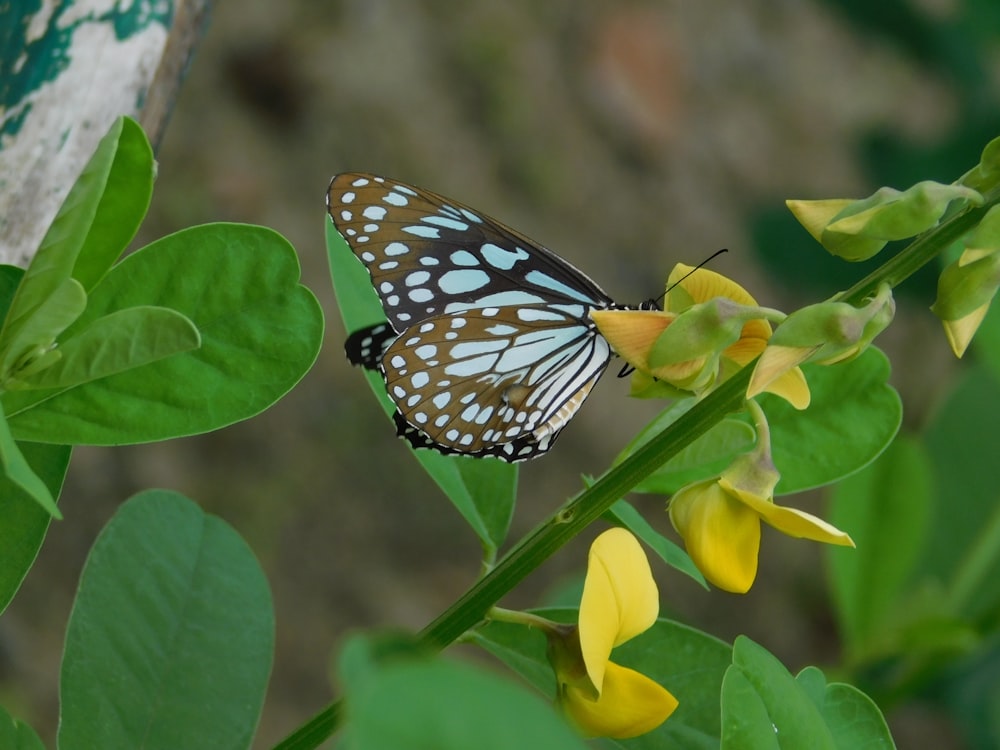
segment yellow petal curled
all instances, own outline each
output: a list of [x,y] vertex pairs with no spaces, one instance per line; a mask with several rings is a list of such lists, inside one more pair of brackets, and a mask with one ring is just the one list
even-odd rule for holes
[[[793,508],[777,505],[770,501],[729,486],[728,490],[735,495],[763,520],[786,535],[843,546],[856,546],[849,535],[823,520],[806,512]],[[725,480],[721,480],[721,484],[726,485]]]
[[646,556],[636,538],[624,528],[613,528],[601,534],[591,545],[579,614],[579,634],[581,650],[588,674],[600,696],[605,678],[605,671],[612,648],[646,630],[655,622],[659,611],[659,595]]
[[760,520],[756,512],[738,499],[724,491],[717,481],[710,480],[690,485],[676,493],[670,503],[669,512],[672,523],[683,539],[688,553],[698,568],[712,584],[721,589],[735,593],[746,593],[752,585],[756,575],[760,540]]
[[658,683],[636,671],[609,662],[606,666],[603,690],[598,700],[590,700],[577,688],[568,686],[560,697],[561,705],[574,724],[586,735],[625,738],[637,736],[653,730],[669,717],[678,705],[677,699]]

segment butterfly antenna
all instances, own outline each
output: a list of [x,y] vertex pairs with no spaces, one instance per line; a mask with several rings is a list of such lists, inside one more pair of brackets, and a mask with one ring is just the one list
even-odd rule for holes
[[718,250],[701,262],[664,291],[655,301],[658,309],[661,305],[665,298],[666,294],[685,280],[697,271],[707,265],[717,257],[728,252],[728,248],[723,248]]

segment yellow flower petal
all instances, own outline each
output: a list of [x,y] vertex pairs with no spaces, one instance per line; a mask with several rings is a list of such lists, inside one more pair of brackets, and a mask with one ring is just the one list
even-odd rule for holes
[[659,595],[647,558],[636,538],[624,528],[613,528],[601,534],[591,545],[579,614],[579,634],[581,650],[588,674],[599,694],[602,690],[606,668],[612,648],[646,630],[655,622],[659,611]]
[[747,397],[751,398],[767,390],[782,375],[792,370],[811,356],[818,347],[792,347],[777,345],[771,345],[766,348],[755,366],[747,392]]
[[669,506],[669,515],[674,526],[683,539],[688,553],[696,565],[710,582],[721,589],[735,593],[746,593],[752,585],[756,575],[760,538],[760,520],[757,513],[738,499],[724,491],[717,481],[710,480],[690,485],[674,495]]
[[789,402],[796,409],[803,410],[807,408],[811,401],[811,394],[803,372],[797,367],[780,375],[764,388],[764,391],[778,396]]
[[731,492],[770,525],[786,535],[844,546],[856,546],[848,534],[817,517],[798,509],[776,505],[771,501],[731,488]]
[[944,326],[947,339],[955,355],[961,359],[964,353],[983,320],[990,306],[989,301],[969,314],[957,320],[949,321],[942,321]]
[[[717,297],[724,297],[743,305],[754,306],[758,303],[745,289],[727,277],[704,268],[693,270],[693,267],[683,264],[677,264],[668,277],[668,287],[676,284],[688,294],[694,303],[701,303]],[[672,310],[677,309],[667,303],[666,308]],[[680,281],[686,274],[690,274],[686,279]],[[673,294],[673,289],[668,295]]]
[[568,686],[560,697],[561,705],[574,724],[586,735],[619,738],[633,737],[649,732],[661,724],[677,708],[678,700],[657,682],[634,670],[609,662],[606,667],[603,692],[597,701],[590,700],[575,687]]
[[648,354],[655,341],[676,316],[672,314],[659,311],[633,310],[592,310],[591,316],[603,336],[607,339],[616,353],[637,369],[649,372]]

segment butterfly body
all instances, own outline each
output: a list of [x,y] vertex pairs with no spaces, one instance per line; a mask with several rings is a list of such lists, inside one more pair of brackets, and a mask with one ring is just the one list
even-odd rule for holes
[[594,309],[620,308],[591,279],[554,254],[510,228],[462,204],[406,184],[368,174],[348,173],[334,177],[328,193],[328,209],[339,233],[368,270],[388,320],[352,334],[345,345],[351,362],[380,371],[397,409],[394,418],[398,432],[414,446],[473,456],[493,456],[509,461],[525,460],[545,453],[605,370],[613,352],[588,315]]

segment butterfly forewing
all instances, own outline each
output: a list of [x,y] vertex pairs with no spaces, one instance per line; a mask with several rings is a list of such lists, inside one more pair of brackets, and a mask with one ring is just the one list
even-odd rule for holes
[[328,192],[328,208],[339,232],[369,271],[389,321],[398,332],[433,315],[477,307],[529,305],[543,303],[584,303],[604,308],[613,302],[593,281],[543,247],[493,219],[466,206],[421,189],[376,176],[350,173],[335,177]]
[[389,322],[353,333],[345,346],[352,363],[379,367],[398,412],[393,416],[400,434],[416,447],[432,447],[442,452],[523,460],[546,452],[566,422],[573,416],[607,366],[612,351],[588,317],[591,309],[616,306],[591,279],[540,245],[487,216],[457,202],[405,184],[367,174],[352,173],[335,176],[328,193],[328,207],[337,229],[369,272]]

